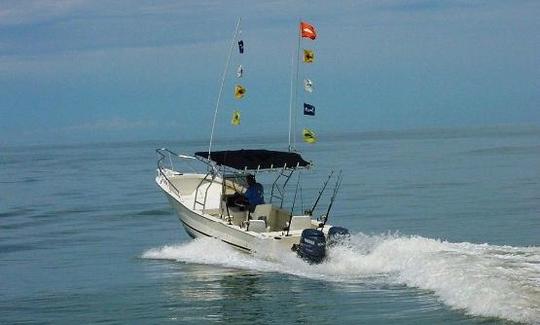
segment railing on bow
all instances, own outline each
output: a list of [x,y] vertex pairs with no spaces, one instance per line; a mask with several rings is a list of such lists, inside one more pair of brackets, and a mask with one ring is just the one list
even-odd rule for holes
[[174,166],[172,160],[172,156],[178,157],[179,155],[173,152],[166,148],[160,148],[155,151],[160,157],[157,162],[158,175],[162,177],[166,180],[169,189],[174,190],[177,195],[181,194],[179,190],[168,177],[166,171],[165,162],[166,158],[169,158],[170,166],[170,170],[174,170]]
[[[181,172],[177,172],[174,166],[173,157],[181,159],[184,163],[191,160],[195,160],[205,166],[207,171],[203,172],[194,168],[188,164],[187,165],[196,173],[207,174],[196,187],[193,208],[194,210],[198,203],[202,208],[203,212],[204,211],[209,188],[211,184],[214,180],[216,175],[215,167],[207,161],[196,158],[198,157],[188,155],[178,154],[166,148],[160,148],[156,149],[156,153],[160,156],[157,163],[158,176],[161,176],[163,180],[165,180],[170,190],[175,192],[179,197],[180,193],[180,189],[171,180],[170,177],[171,173],[177,175]],[[203,200],[198,199],[199,188],[204,184],[208,177],[210,177],[210,183],[204,192],[204,196]],[[165,166],[168,160],[169,166]]]

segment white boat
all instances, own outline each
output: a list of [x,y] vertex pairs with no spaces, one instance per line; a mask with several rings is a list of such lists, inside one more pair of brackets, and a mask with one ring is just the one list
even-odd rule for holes
[[[293,214],[291,209],[283,208],[286,186],[293,174],[301,169],[309,168],[310,164],[297,153],[262,150],[241,150],[212,152],[210,160],[207,152],[199,152],[192,156],[177,154],[163,147],[157,150],[159,157],[156,182],[165,194],[178,216],[187,233],[193,238],[210,237],[216,238],[244,252],[263,252],[269,256],[278,256],[279,251],[295,249],[300,256],[311,262],[320,262],[325,257],[326,241],[349,233],[345,228],[332,226],[326,223],[326,214],[317,219],[312,216],[311,209],[302,214]],[[270,191],[270,203],[256,205],[253,209],[241,206],[227,204],[226,197],[237,192],[242,192],[246,186],[243,180],[248,173],[271,173],[276,175]],[[206,167],[207,171],[200,173],[188,173],[165,166],[165,162],[172,162],[173,158],[198,162]],[[339,176],[330,203],[332,203],[340,183]],[[328,184],[329,178],[325,183],[324,187]],[[319,196],[323,193],[321,189]]]
[[[326,243],[348,233],[347,229],[340,227],[333,227],[326,222],[341,181],[341,172],[337,180],[327,211],[316,219],[312,214],[333,174],[328,177],[310,210],[295,213],[295,206],[299,185],[299,177],[292,201],[287,195],[287,186],[293,174],[309,168],[311,164],[302,158],[291,143],[291,131],[293,99],[293,81],[291,81],[291,101],[289,115],[289,151],[273,151],[260,149],[212,151],[212,143],[217,113],[233,47],[236,42],[240,23],[240,19],[236,26],[223,76],[216,106],[208,150],[191,155],[179,154],[165,148],[155,150],[159,155],[156,182],[176,211],[183,226],[191,237],[211,237],[216,238],[244,252],[263,252],[270,256],[276,256],[283,250],[294,250],[301,257],[311,262],[320,262],[326,257]],[[252,206],[244,206],[231,203],[230,196],[236,193],[243,193],[247,188],[245,179],[247,174],[272,176],[266,203]],[[305,37],[313,40],[316,36],[314,27],[301,21],[298,45],[296,56],[299,58],[300,37]],[[195,162],[202,168],[197,172],[187,172],[187,168],[177,169],[173,167],[173,158],[186,162]],[[240,99],[245,95],[245,88],[238,84],[235,88],[235,98]],[[316,141],[312,131],[304,129],[304,140],[309,143]],[[310,108],[308,114],[314,116],[316,107],[304,103],[304,114],[306,107]],[[233,125],[239,125],[239,113],[234,112]],[[244,51],[244,43],[239,39],[240,53]],[[298,84],[298,62],[296,68],[296,83]],[[313,59],[313,52],[309,51],[311,62]],[[290,208],[284,208],[284,204],[291,204]],[[237,77],[242,78],[242,73],[237,72]]]

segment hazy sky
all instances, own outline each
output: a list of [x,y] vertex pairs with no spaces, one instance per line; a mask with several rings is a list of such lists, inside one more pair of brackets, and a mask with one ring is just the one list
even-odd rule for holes
[[[540,0],[444,0],[290,1],[198,1],[1,0],[0,5],[0,144],[73,142],[84,141],[160,139],[176,140],[208,136],[222,71],[236,20],[242,16],[242,36],[246,44],[246,54],[241,58],[247,72],[244,83],[248,90],[245,100],[237,104],[232,98],[233,78],[227,79],[222,110],[218,116],[217,137],[227,134],[287,134],[291,54],[295,45],[298,19],[303,19],[315,25],[320,35],[316,41],[302,43],[316,51],[316,63],[304,70],[314,82],[316,91],[308,100],[317,107],[316,119],[299,118],[298,128],[308,125],[322,136],[336,129],[357,131],[386,129],[516,124],[540,125]],[[242,123],[237,129],[230,126],[230,112],[237,107],[242,110]]]

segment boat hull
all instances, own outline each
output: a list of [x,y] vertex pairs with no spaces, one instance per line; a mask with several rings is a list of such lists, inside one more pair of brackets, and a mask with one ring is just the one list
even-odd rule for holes
[[174,209],[180,221],[188,235],[193,238],[197,238],[208,237],[217,238],[226,243],[236,248],[246,252],[252,252],[252,245],[249,243],[253,241],[253,236],[248,235],[241,231],[236,231],[224,222],[216,218],[198,213],[191,209],[190,209],[170,195],[171,194],[165,192],[170,204]]
[[291,232],[288,236],[283,232],[261,233],[252,232],[238,226],[229,224],[226,220],[207,214],[189,207],[188,204],[193,202],[183,202],[181,197],[172,193],[164,183],[157,181],[158,184],[166,196],[170,204],[174,209],[180,221],[188,235],[193,238],[200,238],[209,237],[218,239],[234,248],[247,253],[258,253],[270,258],[276,258],[284,252],[290,253],[293,245],[299,243],[300,239],[300,231]]

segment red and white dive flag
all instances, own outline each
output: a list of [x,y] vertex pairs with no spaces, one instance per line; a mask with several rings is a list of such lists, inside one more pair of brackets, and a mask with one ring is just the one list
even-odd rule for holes
[[315,29],[311,24],[304,22],[300,22],[300,29],[301,37],[308,38],[312,40],[316,39],[317,35]]

